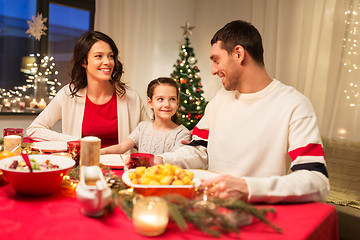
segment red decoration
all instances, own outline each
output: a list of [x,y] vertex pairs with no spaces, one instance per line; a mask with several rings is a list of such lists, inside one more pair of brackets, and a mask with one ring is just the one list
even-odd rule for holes
[[188,120],[192,119],[191,118],[191,114],[189,112],[187,115]]
[[180,81],[181,84],[187,84],[187,79],[181,78]]
[[201,114],[199,114],[194,117],[199,120],[200,119],[201,119],[203,115]]

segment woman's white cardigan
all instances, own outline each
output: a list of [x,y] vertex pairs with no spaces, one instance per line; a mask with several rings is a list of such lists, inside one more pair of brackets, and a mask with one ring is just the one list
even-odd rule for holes
[[[80,90],[77,94],[79,96],[71,97],[70,94],[69,85],[66,85],[59,91],[55,97],[43,111],[36,118],[27,129],[26,133],[31,139],[39,141],[66,141],[77,140],[82,137],[82,126],[85,106],[86,94],[87,89],[85,88]],[[144,104],[138,94],[132,89],[126,86],[126,94],[121,97],[117,97],[118,134],[119,143],[120,142],[125,139],[135,128],[139,122],[150,119]],[[62,120],[62,133],[51,130],[51,128],[58,120]]]

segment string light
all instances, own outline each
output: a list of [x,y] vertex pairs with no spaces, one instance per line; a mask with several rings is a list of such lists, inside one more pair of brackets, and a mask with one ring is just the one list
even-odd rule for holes
[[[345,12],[346,18],[345,22],[346,24],[346,30],[347,35],[343,39],[343,47],[344,51],[343,62],[343,76],[347,83],[345,86],[344,93],[347,104],[351,109],[357,106],[360,106],[359,91],[358,87],[359,75],[360,74],[358,66],[356,63],[359,62],[359,50],[357,42],[358,42],[359,38],[358,34],[359,30],[359,19],[358,13],[360,4],[357,9],[351,9]],[[350,6],[352,8],[355,6]]]
[[[7,89],[0,88],[0,101],[1,99],[5,102],[10,102],[14,103],[19,101],[23,98],[27,100],[35,96],[35,90],[39,89],[37,84],[43,81],[46,83],[47,88],[48,98],[51,99],[56,95],[57,91],[57,87],[61,87],[61,82],[57,78],[58,73],[55,69],[56,64],[53,61],[55,57],[49,56],[44,56],[42,59],[41,56],[38,52],[37,54],[31,54],[27,57],[24,57],[21,70],[25,74],[26,78],[26,84],[18,86],[14,86],[13,89],[5,90]],[[36,63],[39,62],[40,64]]]

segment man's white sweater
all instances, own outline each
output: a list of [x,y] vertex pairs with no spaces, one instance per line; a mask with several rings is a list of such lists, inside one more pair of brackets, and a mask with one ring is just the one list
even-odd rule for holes
[[[207,168],[212,171],[232,175],[246,180],[249,188],[249,202],[275,202],[284,201],[288,202],[311,201],[323,201],[328,194],[329,186],[321,139],[317,125],[315,113],[309,100],[293,88],[285,85],[274,79],[271,84],[260,92],[249,94],[241,94],[236,91],[226,91],[222,88],[207,106],[204,116],[193,130],[193,140],[190,146],[185,146],[171,153],[162,154],[165,162],[178,165],[185,168]],[[290,167],[293,171],[287,175],[286,162],[290,160],[289,155],[292,161]]]

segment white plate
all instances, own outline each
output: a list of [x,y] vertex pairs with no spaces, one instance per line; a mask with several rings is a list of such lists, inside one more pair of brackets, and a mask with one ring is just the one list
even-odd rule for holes
[[120,157],[120,154],[103,154],[105,155],[100,155],[100,163],[105,166],[116,169],[123,169],[124,165],[124,163],[122,162],[126,160],[127,155],[123,154],[121,154],[123,160],[123,161],[122,161]]
[[67,150],[67,142],[63,141],[45,141],[43,142],[34,142],[32,146],[32,149],[38,151],[51,153],[52,152],[66,152]]
[[[131,187],[138,188],[186,188],[193,187],[193,185],[146,185],[136,184],[132,183],[128,175],[130,171],[135,171],[135,169],[129,169],[131,170],[123,172],[122,179],[125,184]],[[186,171],[190,171],[194,173],[193,181],[195,186],[199,186],[201,183],[201,179],[205,179],[212,178],[218,175],[219,173],[214,172],[206,170],[196,169],[185,169]]]

